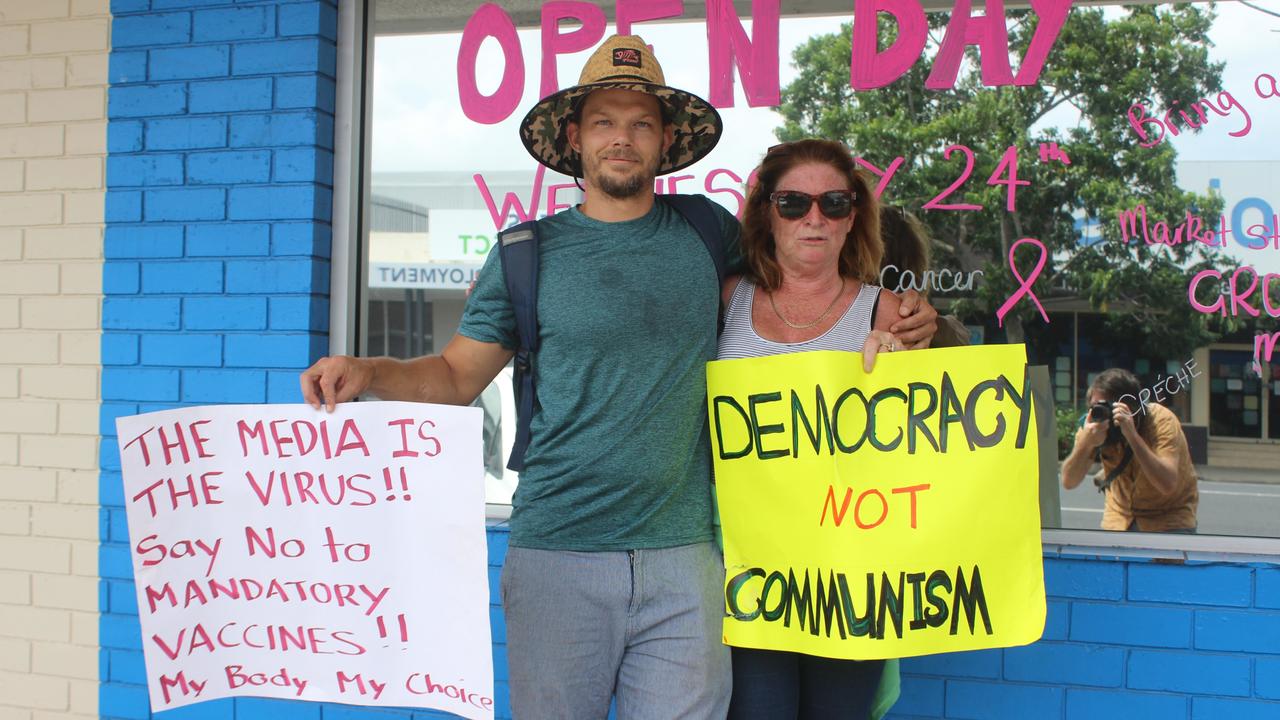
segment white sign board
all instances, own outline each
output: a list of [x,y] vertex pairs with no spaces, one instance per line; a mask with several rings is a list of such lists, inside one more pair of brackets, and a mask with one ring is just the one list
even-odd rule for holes
[[117,424],[151,709],[157,711],[222,697],[246,695],[368,705],[436,708],[477,720],[493,718],[493,686],[481,446],[481,412],[478,408],[384,402],[342,404],[332,415],[303,405],[250,405],[194,407],[119,418]]

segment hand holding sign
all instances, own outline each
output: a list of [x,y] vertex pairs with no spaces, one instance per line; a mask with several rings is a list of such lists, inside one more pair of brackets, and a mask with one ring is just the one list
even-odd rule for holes
[[153,711],[225,696],[250,695],[360,704],[434,707],[472,718],[493,718],[479,409],[404,403],[360,403],[323,414],[303,405],[197,407],[121,418],[117,422],[149,687]]
[[337,404],[353,400],[366,390],[372,384],[374,377],[374,369],[370,360],[350,356],[339,355],[322,358],[301,374],[300,381],[302,394],[305,402],[315,409],[319,409],[323,405],[329,412],[333,412]]

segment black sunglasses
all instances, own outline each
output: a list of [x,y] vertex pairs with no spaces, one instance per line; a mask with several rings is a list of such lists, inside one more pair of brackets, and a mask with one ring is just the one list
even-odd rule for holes
[[856,192],[849,190],[831,190],[815,196],[799,191],[774,191],[769,197],[770,202],[774,205],[780,217],[790,220],[799,219],[807,215],[815,199],[820,211],[825,217],[835,220],[847,218],[851,215],[857,196]]

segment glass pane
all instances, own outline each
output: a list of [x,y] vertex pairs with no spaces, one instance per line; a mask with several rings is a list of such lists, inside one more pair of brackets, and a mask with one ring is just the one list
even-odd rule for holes
[[[978,59],[957,66],[958,83],[944,92],[921,90],[936,62],[939,21],[914,67],[874,91],[850,87],[850,3],[821,0],[804,6],[821,16],[801,16],[788,2],[781,10],[777,105],[746,95],[742,70],[732,69],[732,102],[717,100],[726,136],[710,156],[683,171],[656,179],[657,192],[701,193],[738,214],[748,177],[766,149],[781,140],[816,135],[842,140],[862,160],[885,204],[900,206],[918,217],[931,235],[929,268],[974,278],[966,288],[928,289],[929,302],[965,325],[972,343],[1025,343],[1030,364],[1046,366],[1057,417],[1058,462],[1067,454],[1091,384],[1108,368],[1134,372],[1149,404],[1163,404],[1177,416],[1201,466],[1200,533],[1280,534],[1280,499],[1256,501],[1267,519],[1258,521],[1225,498],[1244,497],[1210,483],[1245,485],[1280,468],[1280,386],[1274,364],[1262,359],[1263,379],[1252,367],[1254,337],[1269,318],[1258,291],[1231,303],[1230,278],[1238,267],[1280,274],[1280,257],[1272,239],[1280,198],[1280,149],[1273,141],[1280,122],[1280,103],[1257,99],[1253,79],[1274,65],[1274,37],[1257,29],[1266,16],[1239,2],[1072,8],[1068,22],[1080,23],[1075,39],[1060,36],[1036,85],[984,89]],[[519,99],[481,122],[463,111],[457,73],[462,21],[423,9],[417,18],[408,4],[375,1],[372,108],[360,339],[363,353],[410,356],[439,351],[457,329],[467,288],[503,227],[562,211],[583,199],[572,179],[539,168],[518,139],[518,123],[543,91],[540,29],[531,25],[517,31],[524,72],[512,88]],[[712,84],[705,20],[642,23],[637,29],[661,59],[668,83],[709,98]],[[500,465],[514,425],[508,369],[485,394],[488,498],[508,501],[518,479]],[[1009,272],[1009,242],[1018,237],[1033,237],[1046,245],[1045,267],[1032,287],[1045,315],[1023,296],[1005,317],[996,314],[1020,284]],[[1102,518],[1102,498],[1087,484],[1060,492],[1064,526],[1097,528]],[[479,95],[493,97],[510,66],[492,39],[480,48],[473,79]],[[1135,56],[1199,57],[1222,67],[1178,68],[1177,76],[1118,74]],[[1033,23],[1023,9],[1009,9],[1015,73]],[[561,53],[553,63],[558,88],[573,83],[588,52]],[[1134,42],[1112,63],[1072,64],[1071,58]],[[1208,18],[1205,38],[1188,37],[1196,14]],[[1013,264],[1025,273],[1037,258],[1024,247]],[[394,5],[395,21],[378,22],[377,9]],[[510,11],[517,23],[537,22],[537,14]],[[1248,288],[1251,277],[1242,270],[1236,289]],[[1205,267],[1220,274],[1195,279]]]
[[1267,409],[1268,417],[1268,438],[1273,439],[1280,439],[1280,362],[1274,362],[1265,367],[1269,372],[1270,381],[1267,385],[1272,389],[1268,396],[1264,394],[1264,404]]

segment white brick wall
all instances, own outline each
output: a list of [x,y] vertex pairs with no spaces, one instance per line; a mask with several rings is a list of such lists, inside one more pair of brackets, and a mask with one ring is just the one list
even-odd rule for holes
[[107,71],[110,17],[108,0],[0,0],[0,719],[89,718],[97,714],[98,644],[97,630],[98,452],[97,418],[100,395],[100,326]]

